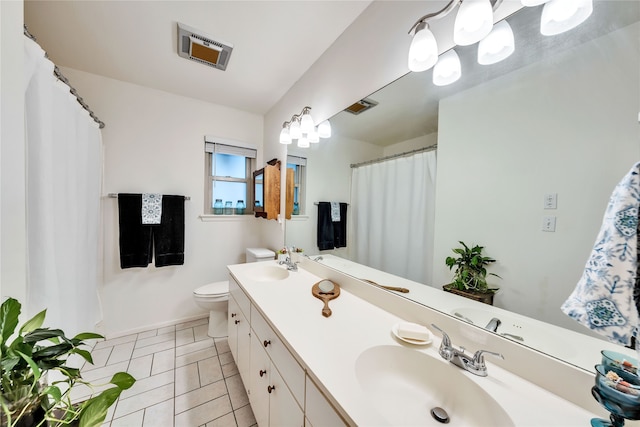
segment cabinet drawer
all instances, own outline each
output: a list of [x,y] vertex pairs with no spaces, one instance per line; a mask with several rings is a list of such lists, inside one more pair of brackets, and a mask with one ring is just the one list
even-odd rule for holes
[[253,305],[251,305],[251,327],[263,346],[297,401],[300,406],[304,408],[305,372],[270,326]]
[[249,298],[235,280],[233,276],[229,273],[229,292],[231,296],[235,299],[240,309],[243,313],[246,319],[250,319],[250,306],[251,306]]
[[306,380],[306,397],[305,416],[310,425],[321,426],[330,426],[335,427],[347,425],[338,414],[318,388],[307,375]]

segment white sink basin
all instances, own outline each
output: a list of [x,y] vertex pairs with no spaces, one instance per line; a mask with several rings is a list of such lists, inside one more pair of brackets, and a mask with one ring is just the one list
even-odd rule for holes
[[[441,422],[436,421],[431,414],[431,409],[439,407],[445,410],[450,420],[447,426],[495,426],[514,426],[513,422],[499,404],[477,384],[466,376],[459,368],[432,356],[409,348],[389,345],[373,347],[363,352],[355,362],[355,374],[364,394],[381,416],[380,425],[407,426],[415,425],[428,426],[443,426]],[[480,378],[481,381],[491,381],[491,378]]]
[[259,265],[247,271],[247,277],[252,280],[257,281],[266,282],[270,282],[277,281],[285,279],[289,276],[289,271],[285,268],[277,266],[271,265],[267,265],[261,266]]

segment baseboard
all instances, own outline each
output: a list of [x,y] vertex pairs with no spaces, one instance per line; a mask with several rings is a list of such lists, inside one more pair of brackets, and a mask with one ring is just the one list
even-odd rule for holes
[[[205,314],[199,314],[197,315],[189,316],[187,317],[159,323],[144,326],[122,331],[106,334],[99,332],[104,335],[106,339],[113,339],[122,337],[147,331],[154,329],[158,329],[170,326],[202,319],[209,317]],[[98,325],[102,327],[102,324]]]

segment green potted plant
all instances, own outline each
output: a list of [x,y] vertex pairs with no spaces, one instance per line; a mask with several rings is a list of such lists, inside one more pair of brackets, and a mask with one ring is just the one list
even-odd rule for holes
[[[22,304],[10,297],[0,305],[0,363],[2,368],[0,382],[0,425],[9,427],[77,425],[83,427],[98,426],[105,420],[108,409],[118,398],[123,390],[130,388],[136,380],[126,372],[115,373],[110,382],[113,386],[80,403],[73,403],[70,396],[71,388],[77,384],[93,385],[83,380],[79,369],[67,366],[69,356],[78,355],[88,362],[93,363],[90,352],[80,347],[87,346],[85,340],[100,339],[105,337],[94,333],[81,333],[72,338],[67,338],[61,329],[42,328],[46,313],[45,309],[22,325],[16,334]],[[52,378],[48,378],[48,373],[52,373]]]
[[499,288],[489,286],[487,282],[487,276],[501,277],[496,274],[487,272],[487,266],[497,261],[482,254],[484,247],[477,245],[470,247],[460,240],[461,248],[454,248],[453,251],[456,255],[447,257],[445,262],[451,271],[455,268],[453,281],[442,288],[446,291],[454,293],[479,301],[489,304],[493,304],[493,297],[495,293]]

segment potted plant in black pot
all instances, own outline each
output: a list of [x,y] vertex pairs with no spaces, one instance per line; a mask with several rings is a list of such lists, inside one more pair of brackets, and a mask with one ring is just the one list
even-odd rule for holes
[[450,270],[455,269],[453,281],[442,288],[446,291],[450,292],[478,301],[492,305],[493,303],[493,297],[499,288],[495,287],[489,287],[487,280],[487,276],[501,277],[496,274],[487,272],[487,266],[495,262],[495,259],[487,257],[482,254],[484,247],[477,245],[470,247],[460,240],[461,248],[454,248],[453,251],[456,255],[447,257],[445,261]]
[[113,386],[79,403],[72,402],[70,396],[71,388],[78,383],[93,386],[82,379],[79,369],[67,365],[68,358],[73,355],[78,355],[88,362],[93,363],[90,352],[82,347],[87,346],[85,340],[102,339],[101,335],[93,333],[81,333],[72,338],[67,338],[61,329],[42,328],[46,313],[45,309],[23,324],[16,333],[22,304],[10,297],[0,305],[0,363],[1,367],[0,388],[0,426],[17,427],[75,425],[82,427],[99,426],[104,421],[108,409],[118,398],[123,390],[130,388],[136,380],[129,373],[120,372],[114,375],[110,382]]

